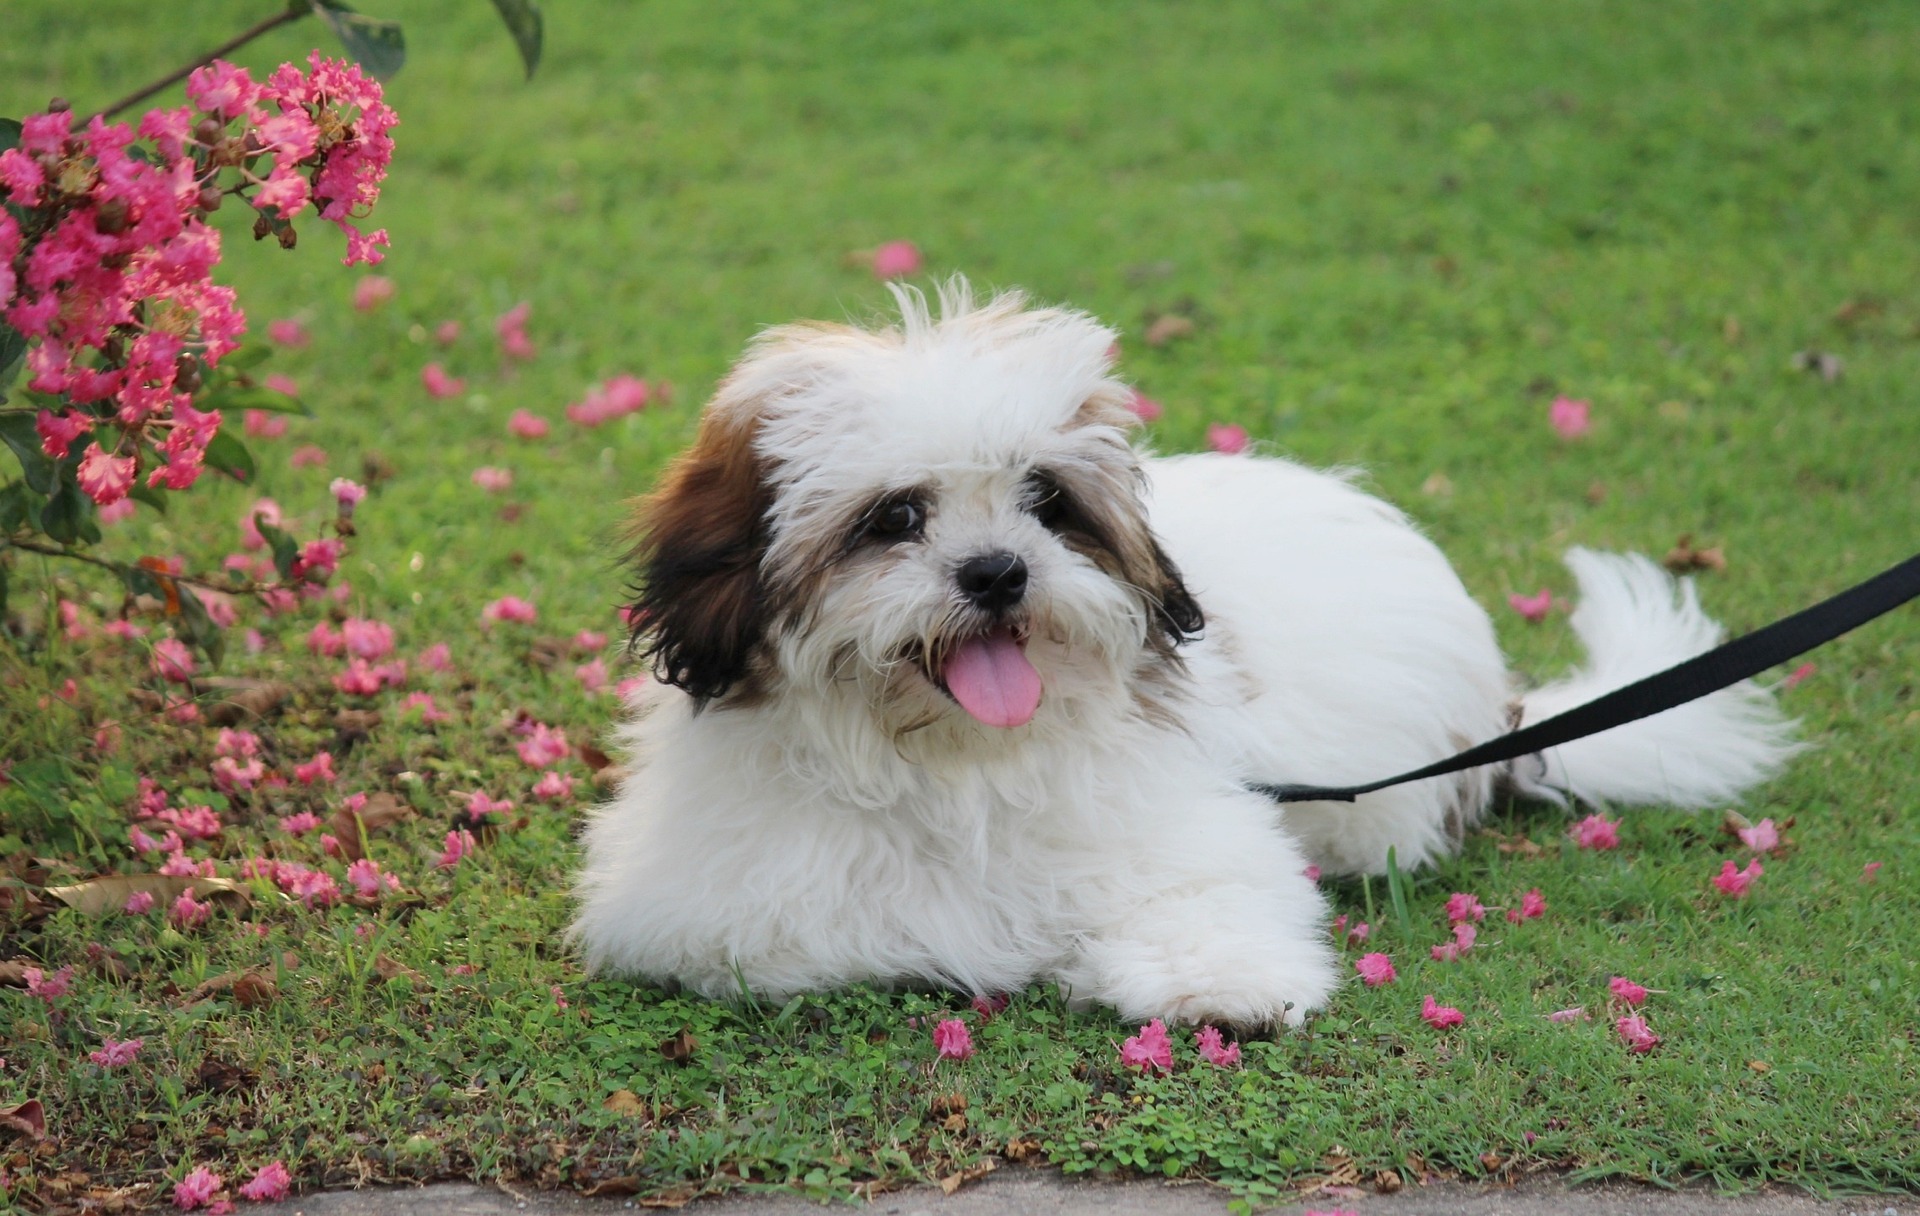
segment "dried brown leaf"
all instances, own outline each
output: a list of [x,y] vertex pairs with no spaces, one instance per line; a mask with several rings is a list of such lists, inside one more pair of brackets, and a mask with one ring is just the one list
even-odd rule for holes
[[382,792],[370,795],[357,812],[343,804],[337,807],[329,820],[329,829],[338,840],[347,861],[358,861],[364,857],[363,838],[392,825],[416,817],[412,807],[392,794]]
[[1662,560],[1662,564],[1670,571],[1677,574],[1709,570],[1722,573],[1727,567],[1727,562],[1723,550],[1719,547],[1696,549],[1692,543],[1692,533],[1681,535],[1675,545]]
[[641,1189],[641,1179],[637,1176],[628,1175],[602,1179],[580,1193],[589,1197],[604,1196],[623,1196],[636,1194]]
[[374,963],[374,973],[384,983],[404,978],[410,981],[416,988],[424,989],[429,986],[424,975],[383,953],[377,956]]
[[615,1091],[602,1102],[603,1109],[615,1114],[632,1117],[646,1118],[649,1114],[649,1106],[632,1091],[624,1088]]
[[1167,314],[1155,318],[1147,327],[1143,335],[1143,341],[1150,347],[1162,347],[1175,340],[1189,336],[1195,331],[1195,324],[1191,318],[1175,314]]
[[1024,1161],[1039,1154],[1042,1150],[1042,1143],[1036,1139],[1012,1138],[1005,1144],[1002,1155],[1013,1161]]
[[698,1049],[698,1042],[688,1028],[683,1028],[679,1033],[659,1043],[657,1050],[664,1058],[674,1063],[684,1065],[690,1061]]
[[635,1202],[639,1207],[659,1209],[677,1209],[683,1207],[699,1195],[699,1190],[691,1185],[685,1185],[654,1195],[635,1198]]
[[36,1099],[31,1099],[12,1108],[0,1111],[0,1129],[6,1129],[36,1142],[46,1137],[46,1120],[42,1103]]
[[938,1184],[944,1195],[951,1196],[963,1186],[987,1176],[997,1167],[997,1162],[988,1158],[973,1166],[965,1168],[938,1180]]
[[46,895],[85,915],[96,916],[120,912],[130,895],[143,891],[152,895],[158,903],[172,903],[184,892],[191,892],[196,899],[240,907],[250,906],[252,899],[249,889],[228,879],[172,876],[153,873],[104,875],[76,884],[45,889]]
[[264,968],[250,968],[213,976],[199,984],[181,999],[181,1005],[190,1005],[223,993],[231,995],[235,1003],[247,1008],[265,1007],[278,997],[277,988]]
[[204,681],[205,687],[226,693],[225,697],[204,704],[203,715],[213,725],[230,727],[246,721],[264,718],[278,710],[293,694],[293,687],[284,681],[237,678],[214,677]]
[[591,743],[580,743],[576,749],[580,759],[596,774],[610,766],[613,762],[609,755]]

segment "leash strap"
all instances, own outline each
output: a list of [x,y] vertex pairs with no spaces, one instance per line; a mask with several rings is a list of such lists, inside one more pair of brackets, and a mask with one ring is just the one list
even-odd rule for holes
[[1358,796],[1400,784],[1506,761],[1599,733],[1670,709],[1730,686],[1813,649],[1920,596],[1920,554],[1818,604],[1559,715],[1480,744],[1438,763],[1364,785],[1323,787],[1288,784],[1254,784],[1248,787],[1281,803],[1307,801],[1354,801]]

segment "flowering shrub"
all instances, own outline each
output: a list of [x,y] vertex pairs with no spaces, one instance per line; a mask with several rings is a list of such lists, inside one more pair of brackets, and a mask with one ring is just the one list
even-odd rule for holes
[[[395,118],[376,83],[353,64],[313,53],[306,70],[284,63],[264,83],[218,59],[190,73],[185,90],[192,105],[150,110],[132,127],[97,115],[82,123],[61,104],[0,131],[0,340],[0,393],[25,365],[27,405],[0,409],[0,437],[20,464],[20,477],[0,487],[0,531],[9,546],[62,556],[101,539],[98,514],[135,498],[160,506],[162,493],[190,489],[209,467],[246,482],[253,474],[252,457],[222,423],[237,412],[298,410],[292,398],[253,384],[244,371],[255,362],[239,345],[247,323],[232,289],[212,282],[222,251],[220,233],[206,219],[232,197],[255,209],[254,236],[295,247],[295,220],[310,209],[346,235],[346,265],[378,262],[388,235],[358,227],[376,201],[392,155]],[[161,602],[183,636],[217,659],[219,622],[183,583],[183,572],[148,558],[131,564],[92,559],[118,573],[130,593]],[[283,583],[323,583],[337,564],[341,542],[323,538],[302,547],[264,519],[257,530]],[[190,680],[194,662],[179,641],[156,645],[156,670],[170,680]],[[243,579],[192,580],[228,593],[268,591]]]

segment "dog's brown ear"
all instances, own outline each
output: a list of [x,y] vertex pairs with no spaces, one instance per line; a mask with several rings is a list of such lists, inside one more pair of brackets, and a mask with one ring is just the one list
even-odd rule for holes
[[1156,593],[1150,606],[1157,631],[1167,646],[1176,646],[1199,635],[1205,624],[1204,615],[1197,601],[1185,585],[1178,569],[1156,538],[1150,542],[1153,576],[1151,581],[1143,585]]
[[703,704],[728,693],[749,677],[754,654],[765,634],[768,613],[760,570],[768,543],[767,517],[771,499],[764,468],[752,445],[758,417],[750,412],[711,410],[704,416],[695,443],[669,466],[655,490],[640,501],[632,529],[638,588],[629,614],[633,642],[652,663],[657,679],[686,690]]

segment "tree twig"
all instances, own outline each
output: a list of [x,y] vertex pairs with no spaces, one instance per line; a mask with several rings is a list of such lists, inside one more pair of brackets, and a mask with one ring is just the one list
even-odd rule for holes
[[290,7],[271,17],[263,20],[234,38],[167,76],[97,112],[95,117],[109,118],[184,79],[194,71],[227,54],[275,28],[307,16],[310,10],[305,8],[295,9]]
[[[119,576],[127,568],[126,564],[98,558],[74,549],[46,544],[17,536],[0,538],[0,550],[15,548],[50,556],[73,559],[108,570]],[[279,584],[262,584],[251,580],[241,583],[232,581],[220,582],[194,575],[179,575],[158,571],[148,571],[157,579],[165,579],[229,595],[254,596],[277,588]]]

